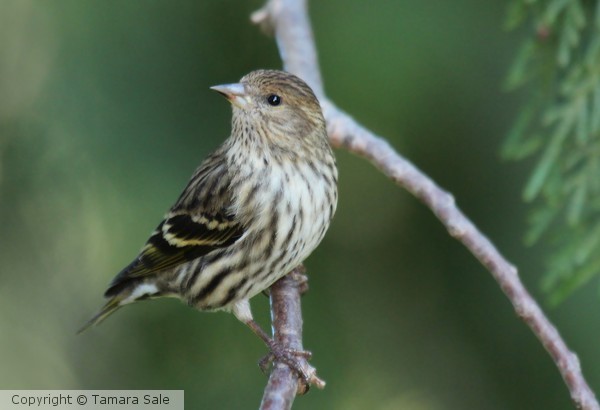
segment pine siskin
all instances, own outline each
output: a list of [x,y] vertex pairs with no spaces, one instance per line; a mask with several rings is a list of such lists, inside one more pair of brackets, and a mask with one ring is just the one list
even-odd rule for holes
[[109,301],[80,331],[100,322],[122,306],[143,299],[174,295],[199,310],[229,310],[262,338],[273,351],[275,342],[254,322],[250,308],[249,299],[264,290],[307,258],[321,241],[335,212],[337,201],[337,172],[334,156],[328,142],[324,119],[318,100],[308,85],[296,76],[281,71],[257,70],[243,77],[239,83],[211,87],[231,102],[233,109],[231,136],[199,166],[179,198],[153,233],[137,257],[114,278],[105,294]]

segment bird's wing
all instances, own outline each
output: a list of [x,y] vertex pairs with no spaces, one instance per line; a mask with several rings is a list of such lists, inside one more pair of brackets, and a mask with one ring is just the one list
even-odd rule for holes
[[116,276],[104,296],[112,296],[120,292],[124,285],[130,281],[171,269],[204,255],[215,249],[229,246],[238,240],[244,233],[244,228],[234,215],[230,214],[231,195],[227,192],[230,182],[228,173],[224,172],[225,164],[212,156],[207,159],[198,169],[174,206],[150,237],[136,259]]
[[128,270],[128,277],[143,276],[168,269],[202,256],[217,248],[225,247],[235,242],[243,233],[242,227],[232,218],[221,212],[210,215],[193,216],[187,213],[172,213],[167,216],[150,238],[138,256],[140,263]]

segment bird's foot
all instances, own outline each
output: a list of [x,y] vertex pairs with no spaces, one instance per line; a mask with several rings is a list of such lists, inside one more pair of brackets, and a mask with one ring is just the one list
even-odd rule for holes
[[321,389],[325,387],[325,382],[316,375],[316,369],[307,363],[312,356],[312,352],[287,348],[271,338],[267,343],[270,352],[259,361],[259,366],[264,373],[268,373],[269,367],[271,363],[275,364],[279,362],[285,364],[299,375],[302,385],[299,389],[299,394],[305,394],[309,389],[310,385],[314,385]]
[[303,394],[308,391],[308,386],[313,385],[320,389],[325,388],[325,382],[316,375],[316,369],[307,362],[312,356],[311,352],[286,347],[280,342],[270,337],[252,318],[244,320],[244,316],[240,315],[238,311],[237,317],[241,320],[266,344],[269,349],[269,353],[259,361],[259,366],[264,373],[267,373],[270,364],[272,363],[285,365],[298,374],[299,378],[298,394]]
[[284,347],[279,343],[272,339],[267,344],[270,352],[259,361],[259,366],[264,373],[267,373],[271,363],[279,361],[284,363],[297,372],[303,379],[308,379],[308,375],[305,372],[298,358],[308,360],[312,357],[312,353],[308,351],[291,349]]
[[297,282],[297,285],[301,295],[305,294],[309,290],[308,279],[307,275],[305,274],[306,270],[304,266],[300,265],[297,269],[293,270],[289,275]]

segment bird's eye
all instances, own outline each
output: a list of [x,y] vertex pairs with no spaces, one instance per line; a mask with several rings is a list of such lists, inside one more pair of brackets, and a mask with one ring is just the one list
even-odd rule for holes
[[276,106],[280,105],[281,101],[282,101],[281,97],[275,94],[272,94],[267,97],[267,102],[272,106]]

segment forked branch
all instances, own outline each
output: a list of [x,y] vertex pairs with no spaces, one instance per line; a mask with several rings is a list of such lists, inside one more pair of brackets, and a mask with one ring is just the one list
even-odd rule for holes
[[[505,259],[496,248],[457,207],[453,197],[434,183],[431,179],[393,149],[385,139],[366,129],[328,100],[324,92],[317,58],[317,54],[306,6],[306,0],[269,0],[264,7],[252,15],[252,20],[266,30],[273,33],[276,39],[285,70],[301,77],[312,87],[321,102],[327,123],[329,136],[333,146],[344,148],[367,159],[385,175],[407,190],[430,208],[452,236],[462,243],[490,272],[512,304],[517,315],[526,323],[548,352],[558,368],[569,390],[573,401],[577,407],[587,410],[600,410],[596,397],[583,376],[578,358],[568,347],[558,332],[526,289],[520,279],[516,268]],[[269,387],[264,394],[269,394]]]

